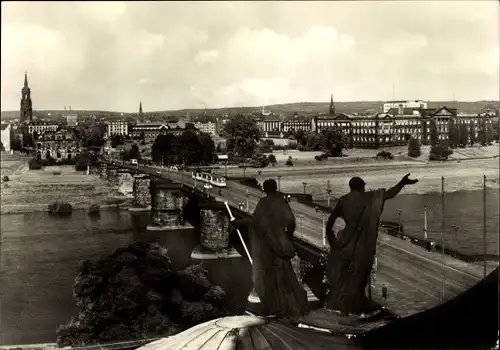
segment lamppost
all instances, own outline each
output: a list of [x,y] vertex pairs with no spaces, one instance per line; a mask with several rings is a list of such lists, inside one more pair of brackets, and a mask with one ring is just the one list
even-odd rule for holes
[[245,181],[246,179],[246,166],[243,166],[243,175]]
[[398,237],[401,233],[401,215],[402,211],[401,210],[397,210],[398,214]]
[[280,181],[281,181],[282,176],[280,175],[278,175],[277,179],[278,177],[278,191],[281,191]]
[[303,215],[300,215],[300,237],[303,237]]
[[451,225],[451,226],[453,229],[455,245],[455,253],[458,252],[458,241],[457,234],[459,227],[460,226],[455,225]]
[[249,191],[247,187],[246,192],[246,210],[248,213],[249,209],[249,199],[248,201],[249,195]]
[[302,183],[303,187],[303,191],[304,195],[306,194],[306,190],[307,182],[304,182]]
[[322,239],[323,247],[327,247],[326,227],[325,224],[325,215],[324,211],[319,208],[319,206],[315,206],[316,213],[317,212],[321,212],[322,220]]
[[327,194],[327,206],[330,207],[331,195],[331,191],[332,193],[330,186],[330,182],[331,181],[327,180],[326,190]]

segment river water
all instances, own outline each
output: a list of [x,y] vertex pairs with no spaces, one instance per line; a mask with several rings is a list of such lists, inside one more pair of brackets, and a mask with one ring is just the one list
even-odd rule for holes
[[[197,241],[193,230],[174,232],[148,232],[145,228],[149,220],[149,213],[133,213],[117,210],[102,211],[99,218],[90,218],[85,211],[74,211],[70,218],[61,218],[52,216],[44,212],[8,215],[1,215],[0,276],[0,345],[54,342],[56,327],[60,324],[65,323],[77,312],[72,296],[72,286],[75,272],[80,261],[86,259],[96,259],[110,254],[117,248],[126,246],[135,240],[146,241],[156,241],[168,248],[174,265],[181,268],[190,262],[189,256]],[[241,312],[245,304],[246,298],[251,287],[251,272],[249,264],[241,258],[218,261],[208,261],[203,264],[209,272],[209,277],[213,282],[222,286],[228,293],[228,306],[235,312]]]

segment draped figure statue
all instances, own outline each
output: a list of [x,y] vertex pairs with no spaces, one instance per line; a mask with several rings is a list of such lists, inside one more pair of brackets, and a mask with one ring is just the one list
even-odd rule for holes
[[[327,260],[327,275],[330,286],[330,291],[326,298],[325,306],[330,309],[338,310],[344,313],[361,313],[370,309],[371,305],[365,295],[365,291],[375,256],[379,222],[383,209],[385,200],[395,197],[405,185],[414,184],[419,180],[410,180],[408,173],[398,184],[388,190],[380,189],[365,192],[365,182],[359,177],[352,178],[349,183],[351,192],[340,198],[336,206],[333,210],[326,224],[326,231],[330,249]],[[340,216],[345,222],[347,226],[335,236],[333,229],[335,222]]]
[[288,203],[281,193],[277,192],[277,183],[271,179],[264,182],[263,186],[267,196],[261,199],[255,209],[251,226],[250,239],[251,252],[253,260],[253,285],[267,313],[271,315],[296,320],[305,313],[307,302],[306,293],[298,281],[290,261],[297,253],[292,239],[295,228],[295,217]]

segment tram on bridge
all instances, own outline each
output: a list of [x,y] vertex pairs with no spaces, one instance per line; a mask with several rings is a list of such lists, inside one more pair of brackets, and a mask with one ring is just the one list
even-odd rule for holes
[[197,171],[193,171],[192,174],[192,178],[195,180],[203,182],[219,188],[227,187],[226,178],[213,175],[208,173]]

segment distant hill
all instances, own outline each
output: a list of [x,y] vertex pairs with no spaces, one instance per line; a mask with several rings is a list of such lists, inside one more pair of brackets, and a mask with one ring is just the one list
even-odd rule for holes
[[[329,106],[329,102],[303,102],[301,103],[292,103],[271,105],[265,106],[266,111],[271,111],[277,114],[282,114],[286,116],[291,116],[296,112],[300,115],[315,115],[321,113],[328,112]],[[234,107],[210,109],[190,109],[159,111],[145,111],[145,114],[159,114],[167,116],[183,116],[188,114],[194,116],[206,113],[210,115],[224,115],[222,114],[234,115],[240,113],[245,113],[258,112],[262,110],[261,106],[254,107]],[[455,101],[428,101],[428,108],[436,108],[442,106],[455,107],[458,111],[468,113],[477,113],[486,108],[500,108],[500,101],[477,101],[473,102]],[[357,101],[355,102],[335,102],[336,111],[349,114],[354,113],[363,113],[368,112],[375,113],[381,111],[381,107],[384,101]],[[110,111],[78,110],[73,110],[72,113],[76,113],[80,115],[88,115],[92,114],[99,117],[118,118],[122,116],[122,112]],[[53,118],[61,117],[65,112],[62,110],[38,110],[33,112],[38,116]],[[19,111],[1,111],[1,120],[8,120],[19,116]],[[137,113],[123,113],[123,117],[133,117]]]

